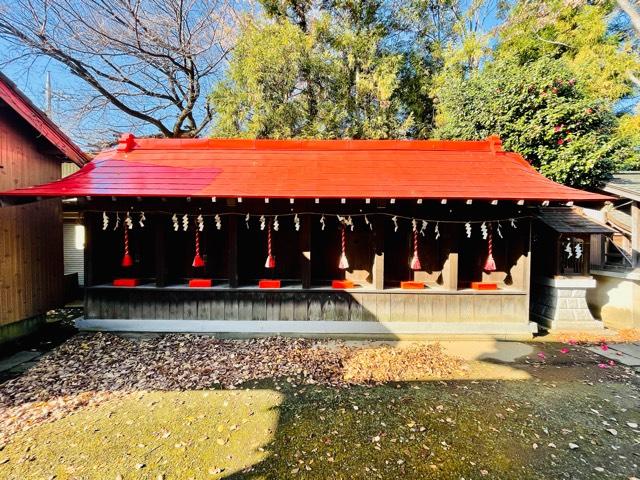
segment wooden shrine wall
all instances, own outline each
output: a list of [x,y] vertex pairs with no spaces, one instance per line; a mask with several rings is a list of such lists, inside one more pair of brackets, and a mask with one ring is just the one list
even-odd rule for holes
[[[95,204],[92,211],[86,212],[87,242],[85,266],[87,283],[85,317],[89,322],[129,320],[129,329],[136,325],[143,331],[145,320],[171,321],[178,328],[180,321],[229,322],[231,332],[233,322],[358,322],[524,326],[529,324],[530,221],[526,217],[515,230],[504,224],[504,239],[494,234],[494,252],[499,270],[490,274],[482,273],[488,242],[481,235],[479,222],[475,224],[473,238],[467,238],[460,220],[501,219],[527,214],[508,204],[501,207],[433,204],[417,206],[400,201],[384,210],[376,205],[341,206],[338,200],[319,207],[296,201],[295,205],[246,201],[241,205],[214,205],[193,199],[188,205],[168,199],[161,204],[127,203],[118,199]],[[180,215],[188,208],[189,214],[220,212],[236,213],[223,218],[223,229],[216,230],[210,217],[201,239],[208,266],[197,273],[190,265],[193,254],[193,230],[173,232],[169,212],[176,211]],[[146,212],[147,224],[144,229],[134,228],[130,237],[135,265],[125,272],[119,265],[122,254],[122,230],[101,230],[101,210],[129,210]],[[310,216],[302,212],[340,213],[358,210],[371,215],[372,229],[360,217],[356,229],[347,233],[347,254],[351,268],[345,272],[337,268],[340,241],[339,228],[335,219],[328,221],[326,229],[321,228],[318,215]],[[277,264],[275,272],[264,270],[266,232],[258,227],[258,217],[262,214],[281,214],[300,211],[301,229],[294,231],[291,217],[280,219],[280,231],[275,235]],[[420,236],[421,271],[415,272],[408,267],[412,246],[410,220],[406,220],[396,232],[389,213],[412,218],[442,218],[439,239],[435,235],[435,222],[431,222],[425,236]],[[259,290],[256,279],[270,277],[295,280],[277,290]],[[352,290],[333,290],[328,287],[330,280],[338,277],[357,280],[360,286]],[[143,285],[131,288],[111,287],[112,278],[128,275],[143,280]],[[196,275],[212,278],[214,288],[188,289],[187,279]],[[495,291],[471,291],[468,283],[473,280],[496,281],[501,286]],[[399,289],[400,281],[414,279],[427,283],[425,290],[412,291]],[[246,228],[243,211],[252,214],[251,229]],[[387,216],[375,215],[383,210]]]
[[454,322],[477,323],[488,322],[527,323],[529,319],[527,294],[519,292],[417,292],[411,293],[389,292],[357,292],[318,290],[287,291],[207,290],[203,291],[185,288],[143,288],[122,290],[115,287],[95,287],[87,291],[85,318],[90,319],[209,320],[298,320],[353,321]]

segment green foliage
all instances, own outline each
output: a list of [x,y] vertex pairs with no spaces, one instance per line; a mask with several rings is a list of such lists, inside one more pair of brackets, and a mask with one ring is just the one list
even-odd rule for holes
[[617,134],[622,137],[625,137],[631,139],[632,143],[636,145],[640,145],[640,113],[633,115],[625,115],[620,119]]
[[277,23],[258,27],[254,25],[248,26],[234,51],[234,60],[230,66],[225,79],[216,86],[210,97],[210,101],[215,107],[217,115],[214,135],[224,137],[260,137],[285,138],[298,135],[304,127],[304,105],[298,90],[299,72],[308,52],[305,35],[295,26],[288,23]]
[[640,71],[640,59],[632,50],[632,42],[621,33],[610,28],[610,17],[615,3],[610,1],[588,2],[584,1],[566,2],[566,0],[535,0],[519,2],[500,31],[499,44],[494,55],[498,59],[513,61],[521,65],[546,57],[564,60],[566,65],[577,79],[583,83],[586,93],[592,97],[614,101],[632,93],[633,86],[628,73]]
[[619,120],[615,135],[618,140],[624,144],[632,146],[630,154],[621,158],[618,167],[619,170],[640,170],[640,112],[635,114],[624,114]]
[[567,2],[563,0],[518,1],[503,25],[499,26],[497,41],[490,49],[490,38],[473,34],[452,49],[435,83],[438,97],[437,136],[448,138],[483,138],[491,134],[500,134],[506,148],[520,153],[545,175],[559,182],[576,186],[594,186],[607,177],[611,171],[639,164],[637,123],[625,119],[624,128],[614,112],[615,102],[634,93],[630,74],[640,69],[640,60],[624,37],[610,28],[608,16],[612,10],[611,2]]
[[403,111],[398,95],[404,58],[402,54],[391,51],[384,45],[389,30],[381,10],[381,4],[374,0],[355,2],[335,0],[321,15],[307,18],[308,3],[296,9],[295,2],[268,2],[265,9],[276,18],[247,27],[234,51],[228,74],[214,89],[210,101],[217,115],[213,136],[232,136],[285,138],[304,137],[329,138],[404,138],[412,124],[412,116]]
[[[261,0],[264,16],[248,24],[234,50],[226,76],[214,88],[209,101],[216,115],[213,136],[263,138],[425,138],[434,137],[472,139],[499,133],[507,149],[519,152],[545,175],[557,181],[576,186],[594,186],[615,169],[640,165],[638,116],[615,114],[616,103],[635,94],[632,78],[639,76],[640,61],[629,36],[611,23],[612,1],[520,0],[511,7],[504,0],[410,0],[399,4],[385,0]],[[502,15],[508,12],[503,23],[493,31],[483,28],[482,19],[490,15]]]
[[585,91],[584,85],[573,77],[571,70],[555,59],[544,58],[523,66],[506,61],[496,61],[465,79],[459,78],[441,89],[440,109],[448,115],[440,119],[442,124],[435,134],[444,138],[479,139],[495,133],[501,137],[505,148],[520,153],[546,176],[558,182],[576,186],[593,186],[603,179],[624,159],[632,155],[631,145],[616,134],[617,119],[607,103],[592,99]]

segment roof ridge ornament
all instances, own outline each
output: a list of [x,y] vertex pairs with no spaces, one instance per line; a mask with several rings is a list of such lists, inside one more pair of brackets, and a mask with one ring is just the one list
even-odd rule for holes
[[486,138],[486,141],[490,142],[489,143],[490,151],[493,153],[499,152],[503,152],[502,146],[502,142],[499,136],[497,135],[491,135]]
[[134,134],[130,133],[123,133],[120,137],[118,141],[117,152],[129,152],[134,149],[135,143],[135,138]]

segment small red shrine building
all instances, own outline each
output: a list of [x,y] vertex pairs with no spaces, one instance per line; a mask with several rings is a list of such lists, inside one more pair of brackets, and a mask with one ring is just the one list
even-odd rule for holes
[[[80,328],[125,331],[181,331],[226,334],[376,335],[451,334],[514,336],[532,335],[538,325],[530,320],[532,261],[541,209],[552,206],[566,216],[576,215],[568,205],[575,203],[599,204],[609,197],[563,186],[541,176],[518,154],[504,151],[497,136],[481,141],[139,139],[126,133],[115,148],[104,151],[74,175],[41,186],[2,193],[16,202],[45,197],[77,197],[86,225],[85,275],[86,307]],[[556,261],[565,244],[581,258],[588,257],[588,237],[575,229],[561,232],[548,222],[541,230],[538,276],[588,275],[575,262]]]

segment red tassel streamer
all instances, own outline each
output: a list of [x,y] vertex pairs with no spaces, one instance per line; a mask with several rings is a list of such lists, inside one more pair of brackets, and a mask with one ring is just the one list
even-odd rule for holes
[[490,226],[488,233],[488,255],[484,267],[484,271],[489,272],[496,271],[497,268],[492,253],[492,227]]
[[416,228],[414,228],[413,233],[413,256],[410,262],[410,268],[413,270],[421,270],[421,264],[419,259],[418,250],[418,233]]
[[271,231],[272,227],[272,223],[273,222],[269,221],[267,233],[267,245],[268,255],[265,264],[265,268],[272,269],[276,267],[275,258],[272,254],[272,236]]
[[339,268],[345,270],[349,268],[349,264],[346,255],[346,232],[345,225],[342,225],[341,236],[341,255],[339,261]]
[[129,244],[128,229],[127,225],[123,225],[124,235],[124,255],[121,263],[122,267],[130,267],[133,265],[133,261],[129,251]]
[[196,226],[195,237],[195,255],[192,264],[193,267],[198,268],[204,267],[205,263],[203,259],[200,254],[200,232]]

